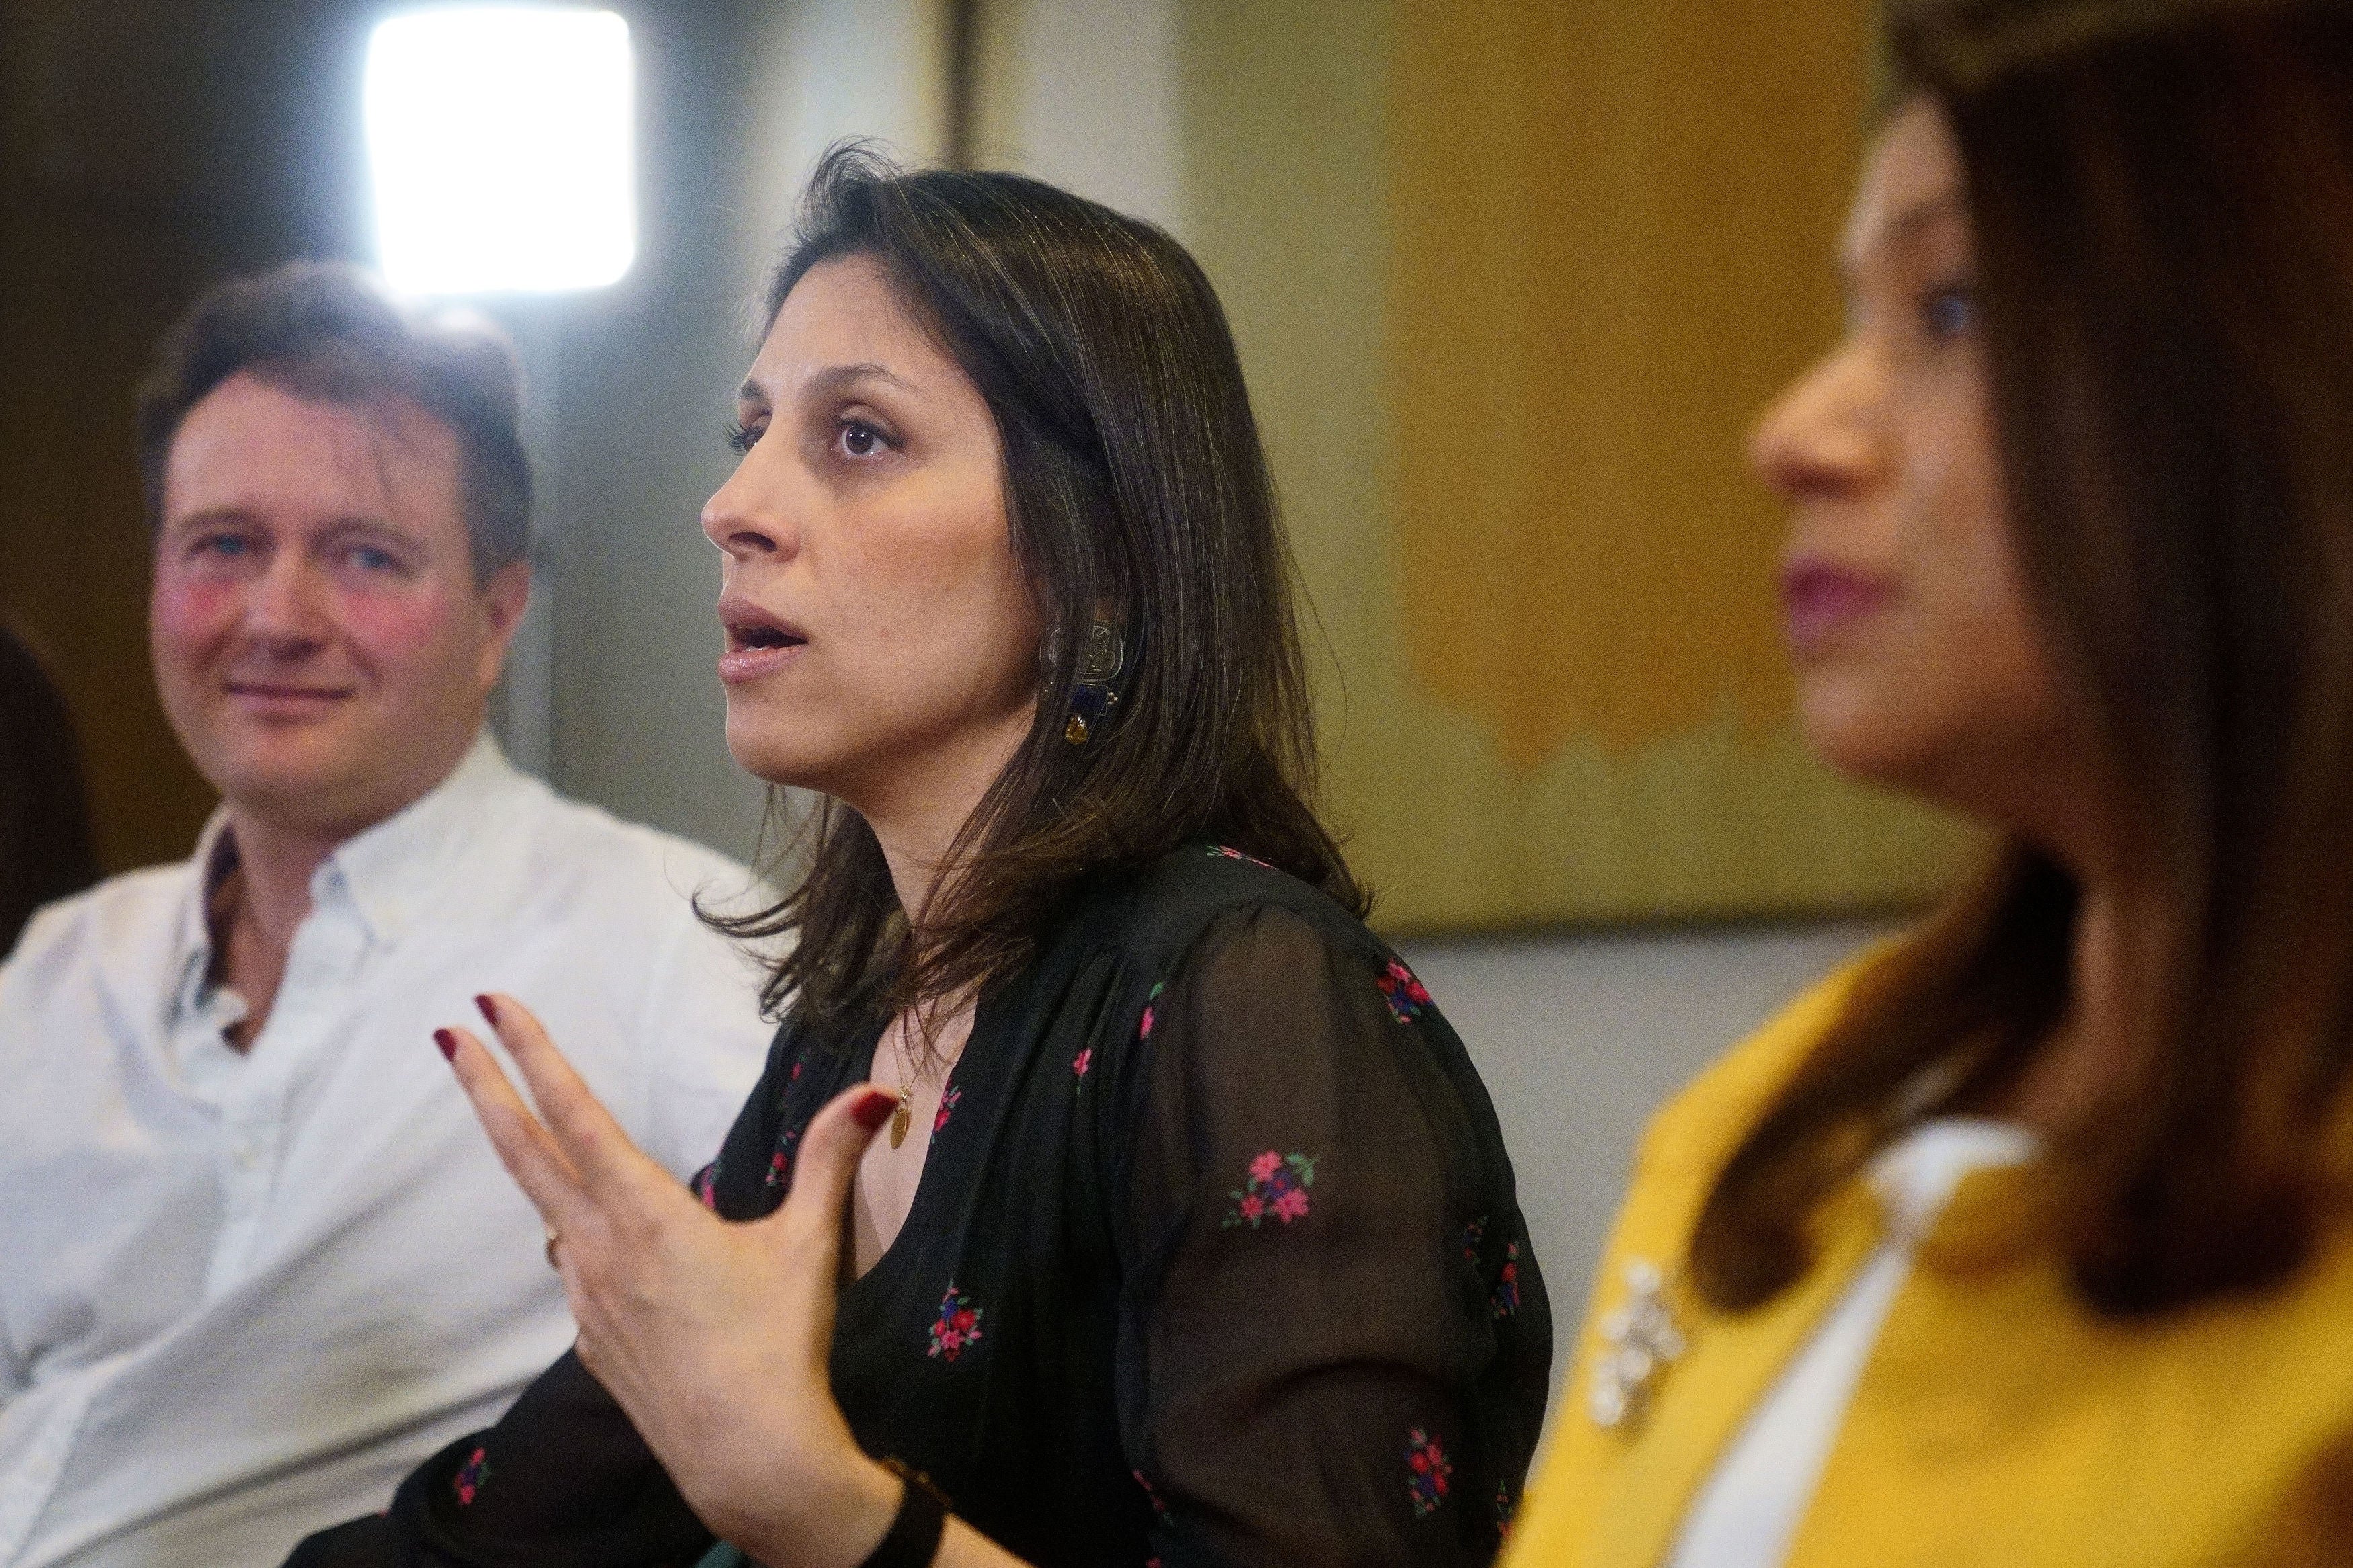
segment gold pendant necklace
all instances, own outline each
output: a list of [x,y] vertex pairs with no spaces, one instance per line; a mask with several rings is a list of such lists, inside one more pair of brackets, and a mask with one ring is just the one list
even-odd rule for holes
[[911,1082],[900,1088],[896,1103],[892,1113],[890,1130],[890,1145],[894,1149],[902,1145],[912,1122],[912,1101],[913,1086]]

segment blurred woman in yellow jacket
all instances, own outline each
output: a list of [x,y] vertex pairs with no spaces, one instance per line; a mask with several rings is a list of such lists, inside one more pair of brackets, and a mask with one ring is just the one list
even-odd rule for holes
[[1901,87],[1867,163],[1844,245],[1852,330],[1764,418],[1753,455],[1796,515],[1784,585],[1806,733],[1835,765],[1968,813],[2003,840],[1992,868],[1931,923],[1810,994],[1667,1108],[1648,1134],[1578,1346],[1553,1447],[1514,1532],[1512,1568],[2353,1563],[2353,8],[2340,0],[1936,0],[1894,5],[1888,26]]

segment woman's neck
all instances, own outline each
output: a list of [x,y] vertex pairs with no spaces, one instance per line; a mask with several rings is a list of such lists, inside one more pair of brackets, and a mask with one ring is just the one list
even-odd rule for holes
[[2069,1005],[2006,1100],[2009,1117],[2047,1136],[2079,1125],[2098,1108],[2131,1070],[2132,1031],[2120,1015],[2125,947],[2121,925],[2121,898],[2112,880],[2084,881],[2074,925]]
[[1034,716],[1025,710],[987,726],[966,730],[929,758],[902,761],[875,787],[843,799],[865,819],[881,845],[901,906],[912,924],[918,924],[935,898],[955,841],[990,788],[1028,737]]

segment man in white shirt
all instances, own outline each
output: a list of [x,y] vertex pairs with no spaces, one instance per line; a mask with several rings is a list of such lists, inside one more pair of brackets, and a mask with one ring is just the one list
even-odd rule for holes
[[175,730],[224,802],[187,863],[126,875],[36,915],[0,977],[0,1568],[276,1564],[304,1533],[381,1506],[402,1474],[457,1435],[490,1423],[574,1333],[533,1212],[501,1171],[430,1037],[493,988],[527,1000],[637,1140],[683,1178],[712,1154],[766,1050],[752,963],[701,924],[689,899],[735,900],[752,887],[744,868],[695,846],[566,801],[512,770],[483,731],[485,705],[528,594],[529,471],[516,432],[516,377],[504,344],[482,331],[412,321],[355,269],[303,264],[215,289],[164,343],[139,405],[155,552],[151,625],[156,678]]

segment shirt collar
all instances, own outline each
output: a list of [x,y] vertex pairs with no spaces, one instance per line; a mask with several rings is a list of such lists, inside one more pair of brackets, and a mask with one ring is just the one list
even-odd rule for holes
[[[311,890],[314,910],[339,897],[348,900],[374,941],[395,942],[428,904],[443,878],[480,839],[502,798],[527,784],[484,730],[444,781],[409,805],[340,844],[314,871]],[[226,808],[216,811],[200,836],[192,862],[197,873],[182,915],[183,962],[177,1000],[184,1013],[203,1004],[214,956],[206,909],[213,890],[237,862]]]
[[227,808],[216,808],[201,833],[191,863],[195,872],[181,914],[180,951],[183,955],[174,1000],[179,1014],[191,1014],[201,1008],[211,988],[209,981],[214,951],[208,913],[213,891],[236,863],[236,843],[228,832]]
[[375,940],[395,942],[429,904],[445,877],[478,846],[502,800],[525,784],[485,730],[442,783],[406,807],[339,845],[313,875],[313,907],[322,905],[339,889],[347,896]]

